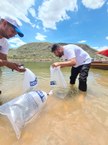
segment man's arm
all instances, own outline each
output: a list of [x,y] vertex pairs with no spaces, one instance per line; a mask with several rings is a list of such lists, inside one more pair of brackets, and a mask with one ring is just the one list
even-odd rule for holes
[[5,66],[13,70],[15,70],[19,72],[24,72],[25,70],[25,68],[21,68],[21,64],[14,63],[12,62],[8,62],[10,61],[0,59],[0,67]]
[[54,67],[59,67],[57,66],[64,67],[68,67],[76,65],[76,60],[77,59],[73,58],[69,60],[64,62],[56,62],[51,65]]
[[0,53],[0,59],[3,60],[7,60],[7,55],[2,53]]

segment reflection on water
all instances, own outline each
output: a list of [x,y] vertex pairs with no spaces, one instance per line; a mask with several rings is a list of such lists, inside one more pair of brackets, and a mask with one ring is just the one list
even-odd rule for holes
[[[15,134],[8,120],[4,117],[0,115],[0,145],[108,145],[108,88],[108,71],[98,70],[91,70],[88,79],[88,93],[82,94],[78,91],[71,90],[68,87],[68,95],[63,99],[61,99],[54,94],[53,96],[49,96],[46,105],[40,114],[38,118],[34,120],[30,123],[23,129],[21,138],[18,140],[16,139]],[[22,87],[23,73],[11,72],[11,70],[3,69],[2,76],[0,76],[0,88],[2,91],[1,97],[3,103],[22,94]],[[38,84],[39,82],[38,88],[44,91],[49,92],[50,88],[49,83],[50,80],[49,63],[31,63],[25,65],[34,72],[38,78]],[[70,74],[70,68],[63,70],[64,75],[67,82]],[[76,82],[76,88],[78,83]]]

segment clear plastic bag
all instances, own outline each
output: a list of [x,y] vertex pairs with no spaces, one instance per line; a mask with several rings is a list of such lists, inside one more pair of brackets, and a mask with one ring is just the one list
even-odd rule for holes
[[37,78],[35,74],[30,70],[27,68],[26,69],[26,70],[24,74],[23,86],[23,90],[24,94],[26,92],[32,91],[30,90],[35,90],[37,85]]
[[66,82],[62,73],[60,69],[60,67],[52,67],[51,65],[50,70],[50,84],[51,86],[55,86],[63,88],[66,88],[67,86]]
[[0,112],[2,115],[6,115],[10,121],[12,125],[18,139],[20,138],[22,128],[32,119],[38,115],[45,103],[47,99],[47,96],[46,92],[45,92],[38,90],[36,91],[32,91],[28,93],[26,93],[6,103],[0,106]]
[[50,86],[52,91],[53,89],[53,92],[57,97],[64,98],[66,95],[67,90],[66,92],[67,85],[62,72],[61,73],[60,67],[52,67],[51,65],[50,70]]

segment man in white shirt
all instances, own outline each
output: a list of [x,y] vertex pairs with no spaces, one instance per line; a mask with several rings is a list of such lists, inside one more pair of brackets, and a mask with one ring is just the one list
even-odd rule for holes
[[63,46],[62,46],[58,44],[53,44],[51,48],[51,50],[55,55],[56,56],[62,58],[67,61],[60,62],[56,62],[51,65],[54,67],[59,67],[57,66],[64,67],[71,67],[72,65],[70,80],[70,84],[75,84],[76,79],[79,73],[79,90],[84,91],[82,92],[86,92],[87,90],[87,79],[90,66],[91,62],[91,58],[87,52],[85,51],[80,47],[76,45],[71,44]]
[[22,37],[25,35],[19,30],[19,27],[16,21],[12,19],[7,17],[8,18],[0,18],[0,67],[5,66],[13,70],[19,71],[20,72],[24,72],[25,70],[26,69],[19,67],[22,65],[13,62],[9,62],[7,59],[8,50],[9,48],[8,43],[6,39],[12,38],[13,37],[18,34],[21,38]]

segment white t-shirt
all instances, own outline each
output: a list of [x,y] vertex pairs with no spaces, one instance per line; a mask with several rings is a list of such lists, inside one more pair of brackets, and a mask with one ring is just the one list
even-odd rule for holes
[[91,58],[87,52],[85,51],[80,47],[76,45],[70,44],[68,45],[63,46],[64,50],[64,55],[61,57],[65,60],[69,60],[73,58],[77,59],[76,60],[76,65],[73,67],[77,67],[84,64],[88,64],[91,63]]
[[0,53],[7,54],[8,54],[9,46],[8,42],[7,42],[6,38],[1,38],[0,41]]

